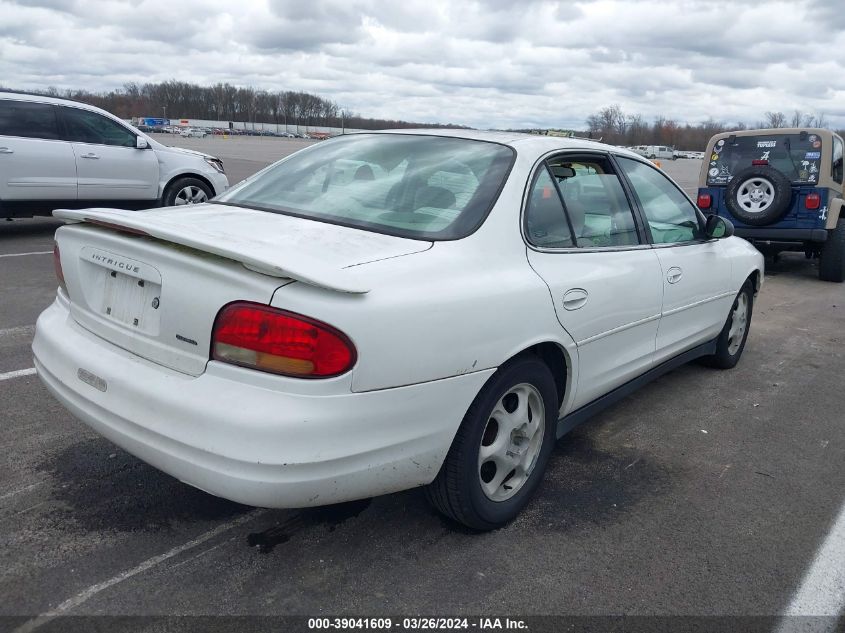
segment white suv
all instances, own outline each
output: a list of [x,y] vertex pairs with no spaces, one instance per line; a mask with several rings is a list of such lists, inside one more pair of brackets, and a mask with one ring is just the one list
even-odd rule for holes
[[56,208],[114,207],[135,209],[204,202],[229,188],[221,159],[195,151],[165,146],[106,111],[78,102],[39,96],[0,92],[0,217],[25,217],[49,213]]

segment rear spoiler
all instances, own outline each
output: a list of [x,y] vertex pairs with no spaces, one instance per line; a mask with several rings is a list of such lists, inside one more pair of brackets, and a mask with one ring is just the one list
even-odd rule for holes
[[148,214],[112,209],[95,208],[78,210],[66,209],[55,209],[53,215],[70,223],[87,223],[129,233],[147,236],[212,254],[238,262],[249,269],[269,276],[293,279],[313,286],[350,294],[365,294],[370,290],[354,272],[348,269],[331,267],[311,255],[288,247],[269,249],[262,245],[248,244],[234,240],[224,241],[218,236],[202,233],[186,234],[183,227],[172,225],[160,218],[151,218]]

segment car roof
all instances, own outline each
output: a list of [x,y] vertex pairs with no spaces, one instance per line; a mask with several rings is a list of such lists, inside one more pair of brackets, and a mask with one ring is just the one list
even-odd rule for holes
[[492,142],[507,145],[521,151],[533,152],[540,154],[561,150],[582,150],[606,152],[610,151],[614,153],[642,160],[642,156],[628,149],[578,137],[561,137],[492,130],[481,130],[450,128],[420,128],[416,129],[405,129],[383,130],[362,133],[422,135],[447,137]]
[[118,118],[107,111],[92,105],[86,103],[73,100],[34,94],[10,92],[0,92],[0,99],[12,99],[20,101],[43,103],[57,105],[63,105],[81,108],[104,114],[112,118]]
[[722,132],[715,135],[713,138],[726,138],[732,136],[742,137],[747,136],[775,135],[794,134],[798,134],[805,132],[808,134],[815,134],[821,136],[829,137],[838,135],[831,130],[823,128],[799,127],[784,127],[780,128],[770,128],[752,129]]

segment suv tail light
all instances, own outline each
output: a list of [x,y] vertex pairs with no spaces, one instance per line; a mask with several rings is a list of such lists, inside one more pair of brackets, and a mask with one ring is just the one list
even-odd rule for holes
[[815,210],[819,209],[821,200],[819,193],[809,193],[805,198],[805,208],[809,210]]
[[710,194],[700,193],[697,201],[699,209],[709,209],[712,203],[712,199]]
[[58,244],[54,242],[53,259],[55,274],[60,286],[65,292],[67,295],[67,289],[61,262],[60,250]]
[[331,326],[308,317],[260,304],[245,302],[235,302],[223,307],[217,315],[212,334],[211,359],[272,373],[301,378],[325,378],[339,375],[349,370],[357,360],[355,347],[346,335]]

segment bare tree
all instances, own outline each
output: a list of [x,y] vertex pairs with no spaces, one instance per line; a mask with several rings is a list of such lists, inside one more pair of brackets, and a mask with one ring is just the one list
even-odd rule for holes
[[772,128],[781,128],[786,127],[786,117],[781,111],[773,112],[770,111],[765,113],[765,127]]

